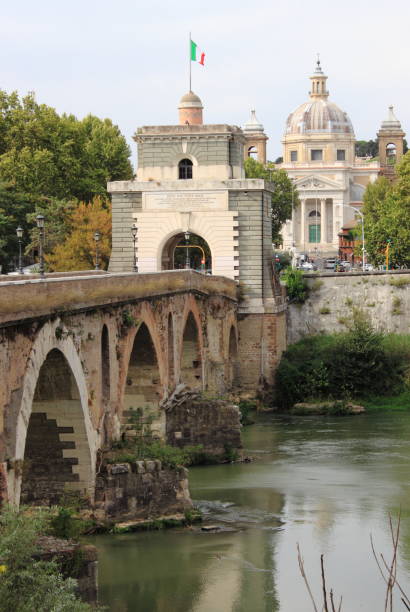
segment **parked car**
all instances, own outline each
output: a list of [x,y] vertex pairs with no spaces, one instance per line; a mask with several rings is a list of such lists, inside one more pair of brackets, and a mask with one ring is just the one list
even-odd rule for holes
[[304,262],[300,265],[300,269],[307,271],[308,269],[309,271],[312,270],[313,272],[314,268],[314,267],[312,263],[310,262]]
[[329,258],[325,260],[325,269],[329,269],[334,270],[336,265],[336,259],[334,258]]
[[364,267],[364,271],[369,272],[374,270],[374,266],[373,265],[369,263],[365,263]]

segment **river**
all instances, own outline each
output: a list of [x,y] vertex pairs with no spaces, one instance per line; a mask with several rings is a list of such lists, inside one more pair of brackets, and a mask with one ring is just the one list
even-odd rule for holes
[[[256,459],[251,463],[192,468],[190,472],[191,496],[205,513],[205,523],[220,526],[221,531],[206,533],[197,528],[96,537],[92,539],[99,552],[99,584],[100,602],[114,612],[309,612],[312,608],[298,568],[296,542],[300,545],[313,592],[320,599],[320,554],[324,553],[328,587],[333,587],[336,597],[343,595],[343,612],[383,612],[385,587],[372,554],[369,537],[371,532],[377,549],[390,559],[392,550],[388,527],[388,515],[402,514],[398,577],[402,587],[410,594],[410,412],[393,412],[338,418],[264,416],[254,425],[243,429],[243,442],[247,453]],[[406,610],[397,597],[395,610]]]

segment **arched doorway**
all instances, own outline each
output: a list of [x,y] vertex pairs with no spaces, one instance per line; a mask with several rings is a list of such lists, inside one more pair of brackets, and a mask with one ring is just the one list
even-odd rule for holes
[[21,504],[50,505],[58,504],[67,492],[75,491],[87,497],[90,493],[92,469],[90,452],[79,390],[68,362],[60,350],[52,349],[48,354],[40,370],[34,394],[25,445],[21,493]]
[[201,237],[190,232],[182,232],[171,237],[166,243],[163,248],[161,260],[161,270],[186,269],[192,269],[203,272],[208,274],[212,272],[212,259],[210,247],[206,241]]
[[192,312],[190,312],[187,319],[184,330],[183,337],[181,359],[181,381],[190,387],[191,389],[202,390],[202,363],[198,327]]
[[146,324],[142,322],[135,337],[128,367],[124,398],[124,417],[128,418],[134,414],[138,416],[137,428],[144,429],[147,434],[151,433],[153,437],[164,439],[165,433],[165,424],[164,413],[159,408],[162,392],[157,356],[150,332]]

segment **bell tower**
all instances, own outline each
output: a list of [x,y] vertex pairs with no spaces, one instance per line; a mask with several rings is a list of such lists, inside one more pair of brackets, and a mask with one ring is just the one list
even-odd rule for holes
[[311,90],[309,94],[312,99],[327,99],[329,95],[326,82],[328,77],[324,74],[321,65],[319,57],[318,57],[315,70],[312,76],[310,76],[311,84]]
[[246,139],[244,150],[244,159],[251,157],[255,159],[262,164],[266,164],[266,145],[268,138],[264,131],[264,127],[256,117],[255,110],[251,110],[251,117],[245,124],[242,129]]
[[379,132],[377,133],[379,144],[380,174],[384,175],[388,178],[394,179],[394,165],[399,162],[403,155],[403,143],[405,135],[400,122],[396,117],[393,111],[393,106],[389,106],[388,116],[386,120],[382,122]]

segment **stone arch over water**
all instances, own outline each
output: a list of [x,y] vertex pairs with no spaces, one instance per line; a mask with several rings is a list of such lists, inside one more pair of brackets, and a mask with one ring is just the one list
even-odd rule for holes
[[181,381],[187,385],[192,389],[199,390],[203,390],[203,370],[202,347],[202,340],[200,332],[200,327],[191,309],[187,316],[183,330],[180,366],[180,373]]
[[10,502],[18,505],[21,497],[23,502],[44,505],[55,504],[64,491],[77,491],[93,501],[95,476],[95,456],[98,443],[98,436],[92,425],[88,409],[88,393],[81,362],[73,342],[64,327],[55,322],[44,324],[34,341],[22,385],[22,395],[15,425],[15,435],[10,438],[9,456],[13,458],[8,478]]
[[133,340],[132,347],[129,358],[125,385],[123,407],[123,424],[127,429],[127,420],[134,419],[138,414],[139,425],[151,430],[154,437],[165,438],[165,416],[159,405],[163,395],[158,355],[151,333],[146,323],[142,322],[139,326]]

